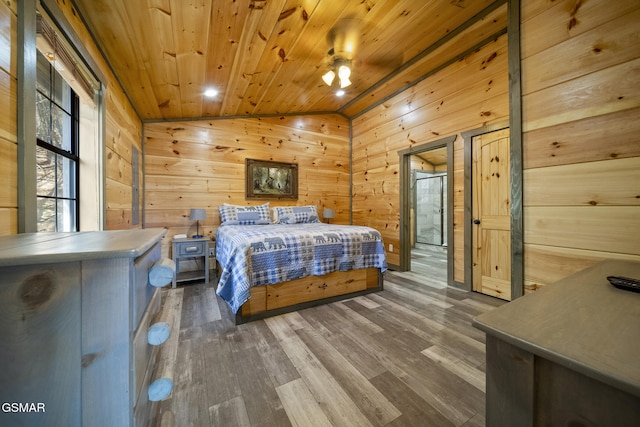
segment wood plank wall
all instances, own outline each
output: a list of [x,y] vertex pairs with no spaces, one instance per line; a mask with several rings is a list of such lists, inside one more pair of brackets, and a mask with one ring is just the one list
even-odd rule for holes
[[16,234],[18,229],[17,154],[17,1],[10,1],[0,3],[0,140],[0,169],[4,175],[0,189],[0,235]]
[[398,151],[453,135],[459,135],[454,144],[454,181],[448,185],[454,185],[454,219],[455,281],[464,282],[464,236],[462,227],[464,211],[464,165],[462,132],[494,123],[508,120],[509,110],[507,62],[507,36],[504,35],[403,92],[353,120],[353,223],[359,225],[368,225],[381,231],[386,247],[391,243],[394,249],[387,252],[389,264],[399,265],[399,214],[400,210],[399,165]]
[[[195,235],[196,224],[189,220],[189,209],[194,208],[206,208],[207,219],[200,222],[202,234],[213,238],[220,222],[218,207],[226,203],[237,205],[258,205],[269,201],[271,206],[295,205],[317,205],[320,215],[325,206],[335,210],[334,223],[349,224],[350,174],[349,121],[338,114],[250,118],[238,118],[173,122],[144,123],[145,145],[145,227],[167,227],[168,231],[163,253],[167,256],[170,239],[176,234]],[[247,158],[299,164],[299,200],[245,200],[245,162]]]
[[[640,4],[635,0],[548,1],[533,0],[522,3],[522,69],[524,120],[524,195],[525,283],[528,291],[550,283],[605,258],[640,260],[640,92]],[[329,205],[336,209],[336,222],[348,222],[349,167],[348,122],[340,116],[301,116],[312,131],[298,129],[294,118],[246,119],[154,124],[146,124],[145,160],[147,192],[146,226],[167,226],[173,234],[189,231],[188,209],[205,201],[212,222],[205,222],[205,232],[213,234],[216,224],[215,208],[222,202],[244,204],[244,157],[300,162],[301,168],[301,196],[297,204]],[[374,226],[395,249],[389,255],[389,263],[399,264],[399,188],[397,151],[508,119],[506,40],[506,35],[353,120],[353,223]],[[107,79],[106,164],[107,229],[131,228],[131,146],[141,147],[142,124],[68,1],[58,3]],[[0,190],[0,235],[17,233],[17,70],[17,1],[11,0],[0,3],[0,165],[7,179]],[[463,282],[463,155],[461,137],[454,144],[454,213],[455,281]],[[188,134],[204,130],[204,138]],[[212,148],[209,141],[224,141]],[[252,148],[242,150],[244,141]]]
[[640,3],[636,0],[615,0],[565,1],[533,0],[522,2],[522,53],[524,198],[525,290],[530,291],[558,280],[606,258],[640,260]]
[[[81,20],[70,2],[58,0],[57,4],[101,72],[106,78],[106,124],[105,159],[106,229],[140,228],[142,223],[135,225],[131,225],[132,209],[132,194],[131,147],[135,146],[142,153],[142,122],[128,100]],[[0,187],[0,234],[17,234],[17,182],[18,178],[17,151],[17,1],[11,0],[0,4],[0,112],[0,167],[6,179]],[[140,183],[144,181],[140,167]]]
[[[522,3],[522,64],[524,123],[524,190],[525,290],[529,291],[556,281],[606,258],[640,260],[640,83],[640,2],[628,0],[611,3],[604,0],[585,2],[536,0]],[[354,191],[354,223],[374,226],[382,231],[386,242],[399,249],[399,209],[398,150],[478,127],[482,124],[478,119],[490,111],[486,124],[508,118],[506,94],[506,52],[495,57],[484,70],[473,69],[474,58],[488,58],[493,46],[488,46],[384,103],[353,121]],[[455,142],[454,183],[454,281],[463,282],[463,172],[462,140]],[[488,80],[486,74],[496,74],[491,90],[484,93]],[[398,250],[389,254],[389,263],[399,263]],[[467,80],[456,78],[456,71],[466,74]]]

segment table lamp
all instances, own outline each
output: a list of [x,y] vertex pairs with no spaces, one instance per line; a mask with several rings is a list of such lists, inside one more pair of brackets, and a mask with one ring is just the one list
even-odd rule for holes
[[199,230],[199,220],[205,220],[206,218],[206,210],[204,209],[199,208],[195,208],[190,210],[190,217],[189,215],[190,220],[196,220],[197,222],[197,231],[196,235],[193,235],[192,238],[203,238],[203,235],[200,235]]
[[334,210],[329,208],[324,208],[323,213],[323,218],[327,220],[327,223],[330,223],[330,220],[334,218]]

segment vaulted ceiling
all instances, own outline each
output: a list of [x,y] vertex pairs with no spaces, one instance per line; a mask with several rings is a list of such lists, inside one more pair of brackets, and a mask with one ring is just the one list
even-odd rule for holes
[[[73,0],[141,118],[147,120],[320,112],[339,112],[349,117],[355,116],[504,31],[507,24],[505,0],[156,0]],[[351,83],[342,97],[336,96],[336,86],[329,87],[322,80],[322,75],[329,70],[330,51],[332,47],[352,61]],[[211,98],[203,97],[206,88],[217,88],[218,96]],[[348,54],[349,44],[354,44],[354,51]]]

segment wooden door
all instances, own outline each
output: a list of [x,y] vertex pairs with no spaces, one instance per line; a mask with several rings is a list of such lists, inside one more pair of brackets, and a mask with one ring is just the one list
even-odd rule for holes
[[473,290],[507,300],[511,300],[511,246],[510,223],[510,173],[509,158],[510,154],[509,129],[503,129],[474,137],[472,141],[472,200],[473,230],[472,234],[473,244]]

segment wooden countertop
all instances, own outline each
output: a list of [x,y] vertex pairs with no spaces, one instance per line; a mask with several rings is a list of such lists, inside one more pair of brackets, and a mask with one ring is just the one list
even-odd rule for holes
[[52,263],[106,258],[123,257],[135,258],[145,253],[154,243],[162,238],[167,231],[162,228],[103,231],[96,231],[69,233],[28,233],[5,236],[0,237],[0,266],[8,266],[25,265],[37,263]]
[[473,325],[489,334],[525,350],[593,378],[640,397],[640,293],[617,289],[610,284],[605,277],[612,275],[640,278],[640,263],[610,260],[605,261],[477,317],[473,321]]

